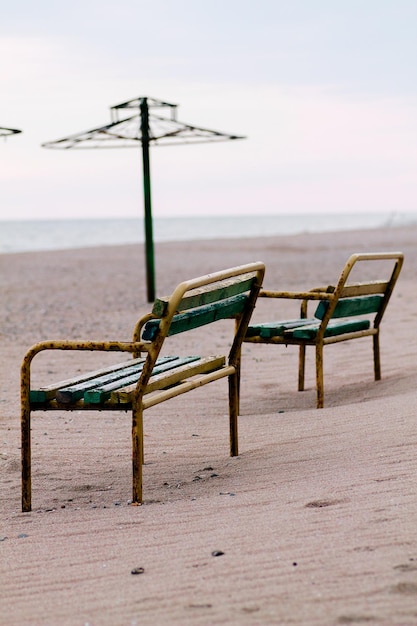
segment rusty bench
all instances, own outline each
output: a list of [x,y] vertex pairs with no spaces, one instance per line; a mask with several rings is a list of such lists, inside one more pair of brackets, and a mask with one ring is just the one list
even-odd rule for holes
[[[230,455],[238,455],[238,439],[237,424],[239,401],[241,343],[246,333],[264,276],[264,265],[258,262],[222,271],[180,283],[170,297],[157,299],[151,311],[140,319],[135,327],[132,342],[104,341],[44,341],[33,346],[24,357],[21,372],[22,495],[22,511],[31,511],[31,413],[35,411],[69,411],[74,410],[103,411],[132,411],[132,499],[134,503],[142,502],[143,428],[143,410],[227,376],[229,384]],[[44,350],[59,350],[131,353],[131,358],[110,367],[105,367],[68,379],[34,389],[31,385],[32,359]],[[233,330],[225,339],[227,353],[218,355],[160,356],[167,337],[208,325],[226,318],[234,319]]]
[[[301,301],[300,316],[294,319],[275,320],[249,325],[244,342],[280,345],[299,345],[299,364],[298,387],[299,391],[304,390],[306,346],[315,347],[317,408],[322,408],[324,403],[323,349],[326,345],[369,336],[373,339],[374,376],[375,380],[381,379],[380,350],[379,343],[380,325],[403,263],[403,254],[399,252],[383,252],[379,253],[359,253],[351,255],[344,267],[336,284],[312,289],[306,292],[294,292],[262,290],[259,295],[264,298],[289,299]],[[370,264],[381,274],[377,280],[366,280],[350,282],[352,270],[364,271]],[[312,317],[308,316],[308,304],[312,301],[319,303]]]

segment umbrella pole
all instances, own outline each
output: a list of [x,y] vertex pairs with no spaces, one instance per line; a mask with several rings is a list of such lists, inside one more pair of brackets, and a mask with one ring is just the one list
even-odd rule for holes
[[155,300],[155,275],[154,254],[153,231],[151,203],[150,163],[149,154],[149,116],[147,99],[143,98],[140,105],[141,117],[142,154],[143,166],[144,207],[145,248],[147,295],[149,304]]

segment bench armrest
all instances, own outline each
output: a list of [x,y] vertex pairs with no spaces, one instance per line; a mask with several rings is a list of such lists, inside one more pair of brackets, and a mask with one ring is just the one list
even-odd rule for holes
[[308,300],[332,300],[333,294],[326,290],[329,288],[316,288],[318,289],[311,290],[307,292],[291,292],[283,291],[261,290],[258,297],[289,299]]
[[49,350],[73,350],[90,351],[113,352],[125,352],[137,354],[143,351],[149,352],[149,344],[142,342],[121,342],[111,341],[107,342],[91,341],[70,341],[58,340],[56,341],[44,341],[36,344],[28,350],[23,360],[21,369],[22,381],[22,385],[28,384],[30,376],[30,366],[33,359],[36,355],[42,351]]
[[333,299],[334,286],[328,286],[326,287],[320,287],[312,289],[306,292],[297,292],[264,290],[260,290],[259,297],[279,299],[288,299],[301,301],[300,312],[300,318],[307,318],[308,314],[308,301],[329,301]]
[[71,341],[67,340],[45,341],[36,344],[30,348],[26,355],[32,355],[32,357],[39,352],[46,350],[71,350],[94,351],[117,352],[135,352],[144,350],[147,351],[149,347],[149,344],[145,342],[129,342],[107,341],[79,341],[75,340]]

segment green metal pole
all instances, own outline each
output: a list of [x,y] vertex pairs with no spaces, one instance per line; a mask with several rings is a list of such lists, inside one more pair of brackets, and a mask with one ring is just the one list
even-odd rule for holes
[[154,254],[153,231],[151,203],[150,163],[149,154],[149,145],[150,141],[149,132],[149,115],[147,99],[143,97],[140,104],[141,120],[141,130],[142,148],[143,170],[144,202],[145,251],[147,290],[147,298],[150,303],[155,300],[155,273]]

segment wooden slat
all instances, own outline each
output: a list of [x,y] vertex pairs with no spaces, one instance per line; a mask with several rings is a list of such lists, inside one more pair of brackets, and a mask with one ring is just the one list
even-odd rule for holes
[[[84,394],[84,403],[93,405],[102,403],[109,399],[113,391],[132,385],[135,389],[139,378],[138,374],[130,374],[123,378],[100,385],[88,390]],[[157,361],[153,369],[153,375],[162,374],[168,372],[199,360],[198,356],[181,357],[173,356],[171,357],[166,357]]]
[[[376,295],[364,296],[349,298],[344,298],[338,301],[335,309],[332,314],[332,318],[350,317],[355,316],[375,313],[379,310],[383,297],[383,295]],[[329,305],[324,302],[320,302],[316,310],[315,315],[318,319],[323,319]]]
[[[249,273],[204,286],[191,290],[182,298],[179,310],[184,311],[194,308],[214,303],[248,291],[252,288],[253,282],[255,278],[253,274]],[[162,298],[156,300],[153,307],[152,312],[156,317],[163,317],[166,313],[170,297]]]
[[[160,374],[156,374],[151,376],[150,380],[145,392],[147,394],[176,385],[185,379],[191,377],[201,374],[212,372],[221,368],[225,365],[225,356],[212,356],[200,358],[196,361],[187,365],[180,366],[174,370]],[[112,404],[130,404],[137,386],[131,385],[125,388],[114,391],[111,395],[110,400]]]
[[[370,326],[369,320],[363,319],[359,319],[355,320],[349,320],[341,321],[331,320],[327,326],[325,332],[324,337],[330,337],[344,334],[350,332],[355,332],[363,330],[367,330]],[[297,328],[293,330],[286,331],[285,335],[287,334],[295,339],[313,339],[315,338],[320,327],[320,323],[319,323]]]
[[105,367],[79,375],[75,377],[68,379],[37,389],[30,390],[30,402],[37,403],[42,403],[55,397],[57,390],[66,387],[78,384],[106,374],[112,373],[130,366],[143,363],[146,360],[143,358],[137,358],[117,364]]
[[224,367],[181,381],[178,385],[163,389],[147,396],[143,403],[144,410],[171,398],[176,397],[182,394],[235,373],[235,367],[230,365],[225,365]]
[[[175,315],[172,320],[168,334],[169,336],[197,328],[215,321],[235,316],[241,314],[245,307],[247,301],[247,297],[244,293],[222,301],[200,307],[196,309]],[[160,320],[150,320],[145,325],[142,336],[142,339],[146,341],[153,341],[159,329]]]
[[[127,376],[132,376],[137,379],[140,375],[143,369],[145,358],[141,362],[132,366],[126,362],[125,368],[120,368],[116,371],[82,382],[66,387],[57,390],[56,394],[56,398],[59,403],[66,404],[73,404],[83,397],[86,391],[92,389],[116,382],[121,380],[125,380]],[[160,363],[164,363],[169,360],[171,360],[175,357],[164,357],[159,360]],[[119,387],[124,385],[119,385]]]
[[256,325],[249,326],[245,337],[250,337],[259,336],[266,339],[276,336],[282,336],[286,330],[297,328],[304,325],[308,325],[317,321],[313,318],[298,318],[300,319],[285,320],[274,322],[261,323]]
[[384,294],[387,288],[389,283],[386,281],[370,281],[372,282],[360,283],[355,283],[344,285],[341,296],[342,298],[349,297],[378,294]]

